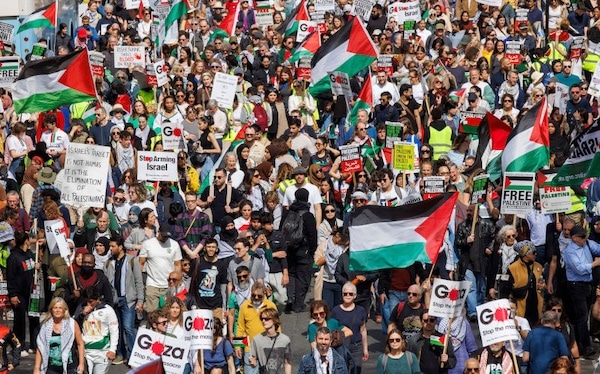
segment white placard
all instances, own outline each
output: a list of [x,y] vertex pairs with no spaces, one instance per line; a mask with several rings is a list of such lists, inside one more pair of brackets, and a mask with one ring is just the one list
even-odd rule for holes
[[1,41],[7,45],[12,45],[13,43],[14,26],[4,22],[0,22],[0,41]]
[[413,21],[419,21],[421,18],[421,13],[419,4],[419,0],[415,1],[405,2],[396,2],[388,6],[388,19],[393,18],[396,20],[397,24],[402,24],[406,21],[412,20]]
[[[594,71],[589,84],[588,91],[591,95],[596,97],[600,97],[600,64],[597,64]],[[556,95],[558,95],[558,85],[557,83],[557,88]],[[597,44],[600,46],[600,43]],[[599,52],[600,55],[600,49],[598,52]]]
[[331,90],[334,95],[342,95],[347,97],[352,96],[352,93],[349,80],[349,77],[347,73],[338,71],[328,72],[329,76],[331,85]]
[[567,187],[556,187],[544,186],[539,189],[540,198],[541,206],[541,210],[543,214],[549,214],[565,212],[571,210],[572,206],[569,188]]
[[19,57],[13,56],[8,56],[6,57],[0,57],[0,87],[10,87],[14,82],[18,76],[20,71]]
[[125,9],[129,10],[132,9],[139,9],[140,2],[142,2],[145,9],[150,7],[150,3],[149,0],[125,0]]
[[331,12],[333,12],[335,4],[334,0],[315,0],[313,3],[316,11]]
[[179,374],[183,373],[189,350],[189,341],[161,334],[145,328],[139,328],[135,340],[133,349],[128,364],[135,368],[156,360],[160,357],[162,359],[164,370],[166,374]]
[[352,7],[352,13],[361,18],[365,21],[369,20],[371,16],[371,12],[372,8],[375,3],[375,0],[354,0]]
[[171,122],[163,121],[161,129],[163,146],[164,150],[173,150],[184,149],[185,145],[183,134],[183,123],[179,122]]
[[67,204],[77,207],[96,207],[103,208],[105,204],[107,179],[109,171],[109,163],[110,147],[96,145],[69,143],[67,150],[66,158],[64,170],[63,187],[61,190],[61,202]]
[[175,181],[178,179],[177,166],[177,154],[173,152],[153,152],[139,151],[138,156],[137,179],[147,181]]
[[504,181],[502,193],[501,210],[501,214],[526,214],[533,208],[533,193],[535,181],[535,173],[513,172],[506,172],[504,176]]
[[144,46],[115,46],[114,51],[114,64],[115,68],[128,68],[131,66],[138,66],[145,67],[145,50]]
[[305,21],[303,20],[298,22],[298,30],[296,36],[296,42],[301,42],[309,35],[317,31],[317,22],[313,21]]
[[197,309],[188,311],[183,313],[184,327],[186,334],[184,338],[190,345],[190,349],[212,349],[213,325],[213,312],[210,310]]
[[508,299],[496,300],[477,306],[477,315],[480,333],[483,347],[496,343],[512,340],[518,340],[520,337],[511,314],[510,305]]
[[[150,85],[155,85],[160,87],[168,83],[168,76],[164,68],[164,60],[159,60],[154,63],[148,64],[146,67],[146,73],[149,79],[148,80]],[[152,80],[152,83],[149,82]]]
[[232,109],[233,105],[233,100],[236,93],[237,87],[237,76],[223,73],[217,72],[214,79],[212,92],[211,93],[211,99],[215,99],[218,103],[219,107],[228,109]]
[[456,281],[444,280],[439,278],[435,278],[433,283],[429,308],[429,315],[437,317],[450,318],[456,317],[461,315],[467,295],[470,289],[471,282],[467,281]]
[[66,239],[66,229],[62,220],[45,220],[44,223],[45,237],[47,241],[48,247],[51,254],[60,253],[60,256],[66,260],[69,258],[70,254],[69,248]]
[[485,4],[490,6],[499,7],[502,5],[502,0],[476,0],[477,2],[481,4]]

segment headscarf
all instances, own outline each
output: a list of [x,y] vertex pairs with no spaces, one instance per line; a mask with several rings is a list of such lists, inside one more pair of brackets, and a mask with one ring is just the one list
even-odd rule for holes
[[320,177],[317,173],[318,170],[322,170],[322,166],[317,164],[312,164],[309,168],[309,179],[310,183],[318,187],[319,187],[324,178],[322,173]]
[[227,215],[222,218],[221,223],[221,230],[219,234],[220,240],[228,244],[233,247],[235,241],[238,237],[238,232],[235,228],[228,230],[226,229],[227,225],[234,222],[233,218]]
[[[78,247],[80,248],[76,248],[75,254],[73,258],[72,266],[73,272],[74,273],[78,272],[80,270],[80,266],[78,266],[75,260],[78,255],[81,254],[81,255],[88,254],[90,253],[88,249],[84,247]],[[68,271],[69,277],[71,274],[71,270],[69,267]]]
[[327,207],[333,207],[335,210],[335,206],[332,204],[322,204],[323,218],[323,219],[329,223],[331,230],[333,230],[337,225],[337,216],[335,216],[331,219],[326,218],[325,211]]
[[245,172],[248,168],[247,163],[247,159],[243,159],[241,155],[242,151],[250,147],[246,144],[240,144],[236,149],[237,158],[240,169],[240,170]]
[[267,161],[263,162],[257,166],[256,166],[255,170],[259,172],[260,178],[260,179],[265,181],[269,181],[270,173],[273,166],[273,165],[270,161]]

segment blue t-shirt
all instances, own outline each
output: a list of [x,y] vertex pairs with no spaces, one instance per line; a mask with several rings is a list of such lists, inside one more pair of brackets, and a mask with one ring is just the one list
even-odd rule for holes
[[550,366],[555,359],[562,356],[568,356],[569,352],[563,335],[559,332],[549,327],[543,326],[531,331],[528,335],[524,342],[523,351],[529,352],[530,361],[529,362],[529,373],[534,374],[544,374],[548,372]]
[[[336,330],[340,330],[344,328],[345,326],[339,322],[339,321],[334,318],[329,318],[326,322],[327,326],[331,331]],[[315,341],[318,327],[315,323],[312,323],[308,325],[308,339],[309,343],[311,343]]]
[[204,365],[206,370],[210,370],[211,368],[215,367],[219,368],[227,365],[227,357],[233,355],[233,348],[228,339],[223,339],[218,343],[214,352],[210,349],[204,349]]
[[353,334],[350,339],[350,343],[354,344],[362,341],[362,337],[360,333],[360,328],[362,324],[366,322],[367,317],[367,313],[363,307],[355,304],[355,308],[351,311],[346,311],[342,309],[340,305],[333,308],[332,313],[332,317],[338,320],[342,324],[352,330]]

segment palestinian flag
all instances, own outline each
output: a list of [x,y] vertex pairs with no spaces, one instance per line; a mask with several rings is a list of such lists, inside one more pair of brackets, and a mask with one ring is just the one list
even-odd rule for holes
[[209,38],[208,45],[213,44],[215,39],[219,38],[225,43],[229,41],[230,34],[229,34],[224,30],[220,28],[216,28],[211,34]]
[[546,98],[544,98],[531,108],[524,116],[513,130],[508,138],[502,157],[502,168],[503,172],[509,171],[516,172],[535,172],[542,167],[548,164],[549,160],[549,145],[548,118]]
[[240,1],[235,2],[231,1],[226,3],[227,12],[225,16],[218,27],[229,35],[234,35],[235,31],[236,24],[238,20],[239,10],[241,3]]
[[435,335],[431,335],[430,338],[430,345],[433,346],[444,347],[446,335],[440,335],[442,336]]
[[309,35],[296,47],[291,56],[288,60],[291,64],[297,61],[302,57],[312,57],[317,51],[321,46],[321,41],[320,34],[317,30]]
[[282,24],[276,29],[284,38],[289,35],[295,35],[297,32],[299,24],[299,21],[310,21],[310,18],[307,9],[305,0],[302,0],[298,6],[294,9]]
[[551,169],[541,169],[537,171],[537,184],[539,188],[547,186],[552,186],[552,182],[553,178],[557,175],[557,171],[556,167]]
[[450,98],[451,99],[455,101],[459,101],[461,97],[465,94],[466,90],[467,89],[459,89],[461,90],[452,91],[449,96]]
[[312,96],[316,97],[320,94],[330,91],[330,85],[329,72],[334,71],[339,71],[347,73],[350,78],[370,65],[374,61],[377,59],[378,54],[377,50],[360,17],[354,17],[347,23],[321,46],[315,54],[312,60],[311,86],[309,90]]
[[490,180],[496,180],[500,178],[501,174],[501,162],[502,152],[505,148],[507,139],[513,129],[508,125],[494,116],[488,111],[477,129],[477,133],[479,141],[476,157],[476,160],[474,164],[475,168],[483,168],[490,176]]
[[584,181],[584,179],[593,177],[600,176],[600,154],[598,150],[600,142],[600,124],[596,121],[576,138],[570,146],[571,151],[570,155],[558,172],[556,176],[552,181],[552,186],[580,186]]
[[172,27],[177,31],[178,25],[178,21],[184,17],[187,13],[189,9],[187,1],[179,0],[175,0],[172,4],[170,10],[165,19],[164,24],[165,35],[167,35]]
[[233,346],[235,347],[244,348],[248,346],[249,346],[249,341],[248,337],[234,337],[233,340]]
[[31,14],[23,19],[21,22],[21,26],[18,28],[17,33],[27,30],[31,29],[51,27],[56,29],[57,21],[57,2],[55,1],[47,6],[40,9],[36,10]]
[[462,111],[460,114],[459,130],[458,128],[459,133],[477,134],[478,130],[483,118],[485,117],[485,113],[478,112]]
[[535,182],[536,173],[518,172],[507,172],[504,176],[503,190],[508,191],[522,191],[528,189],[533,190],[533,186]]
[[371,76],[370,71],[366,77],[362,88],[359,94],[358,98],[349,114],[348,122],[353,125],[357,124],[357,119],[358,111],[362,109],[369,111],[374,106],[373,99],[372,85],[371,80]]
[[458,193],[440,195],[425,201],[394,207],[386,207],[369,205],[358,209],[352,213],[350,229],[350,269],[356,271],[369,271],[392,268],[400,268],[407,267],[418,261],[426,263],[435,263],[437,258],[457,200]]
[[96,91],[90,67],[87,49],[83,49],[66,55],[30,62],[22,69],[13,87],[13,99],[16,113],[28,113],[48,111],[62,106],[96,99]]

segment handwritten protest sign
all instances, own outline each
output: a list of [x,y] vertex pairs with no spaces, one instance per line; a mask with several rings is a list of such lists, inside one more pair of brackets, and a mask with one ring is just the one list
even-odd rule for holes
[[145,67],[145,50],[144,46],[115,46],[114,51],[114,62],[115,68],[128,68],[131,66],[138,66]]
[[353,8],[352,13],[361,18],[365,21],[369,21],[371,16],[371,12],[372,8],[375,3],[375,0],[354,0],[352,4]]
[[405,142],[395,142],[393,145],[393,169],[403,171],[414,171],[415,167],[414,159],[415,155],[415,145],[411,143]]
[[213,88],[211,92],[211,98],[217,101],[220,107],[228,109],[232,109],[233,105],[234,97],[236,93],[237,87],[237,76],[217,72],[214,79]]
[[439,278],[435,278],[432,287],[431,297],[429,307],[429,314],[432,316],[444,318],[451,318],[460,316],[462,312],[466,298],[471,286],[471,282],[467,281],[456,281],[444,280]]
[[0,21],[0,41],[7,45],[9,45],[13,44],[14,26],[7,23],[3,22]]
[[61,193],[61,202],[67,204],[78,207],[98,207],[103,208],[105,204],[106,187],[109,168],[109,162],[110,148],[103,146],[84,144],[70,143],[67,150]]
[[480,174],[473,179],[473,191],[471,195],[471,204],[481,203],[485,201],[486,194],[489,181],[489,174]]

